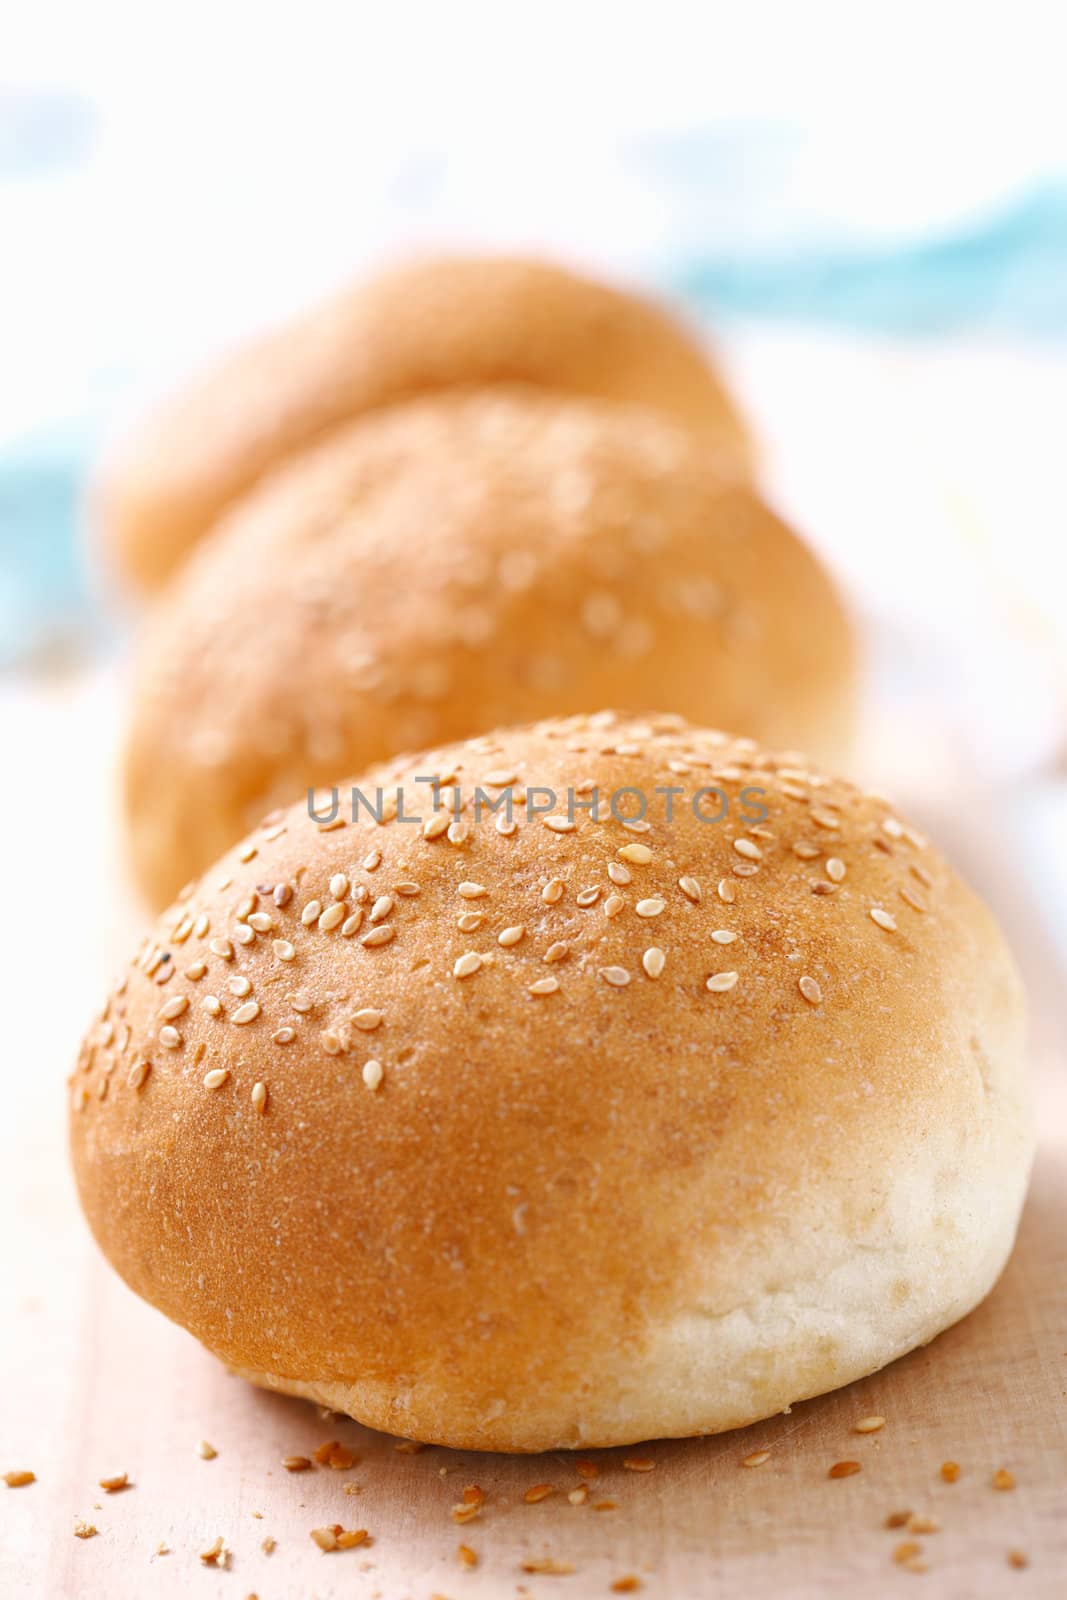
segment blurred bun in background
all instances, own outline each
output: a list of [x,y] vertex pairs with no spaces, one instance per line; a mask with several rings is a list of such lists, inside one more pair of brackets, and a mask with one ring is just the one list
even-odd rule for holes
[[750,440],[735,405],[699,343],[666,312],[649,301],[542,262],[498,257],[424,258],[349,289],[290,324],[249,343],[150,413],[113,452],[98,474],[92,511],[111,565],[130,587],[148,591],[160,588],[225,509],[279,461],[349,420],[430,390],[518,381],[569,394],[643,404],[695,432],[723,467],[747,473],[751,464]]
[[810,551],[746,485],[718,473],[702,439],[644,409],[501,386],[422,399],[349,426],[280,468],[228,515],[151,609],[134,680],[124,780],[135,874],[153,902],[164,902],[272,807],[399,751],[481,732],[498,724],[594,710],[607,703],[635,713],[663,708],[774,744],[835,759],[847,750],[855,691],[852,634],[833,583]]

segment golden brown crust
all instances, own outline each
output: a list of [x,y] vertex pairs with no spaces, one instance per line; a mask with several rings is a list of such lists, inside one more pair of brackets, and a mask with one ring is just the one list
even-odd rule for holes
[[613,705],[639,711],[661,706],[769,741],[832,756],[847,747],[855,683],[850,631],[832,583],[814,557],[747,487],[722,481],[689,436],[644,411],[500,388],[426,399],[350,427],[275,475],[237,509],[163,596],[150,620],[136,678],[125,772],[134,869],[155,904],[161,905],[272,806],[388,755],[505,724]]
[[[368,797],[405,790],[399,815],[319,829],[301,804],[261,827],[164,916],[88,1035],[73,1081],[72,1149],[82,1203],[100,1244],[129,1285],[255,1381],[344,1408],[370,1424],[453,1445],[520,1450],[615,1443],[737,1426],[874,1369],[955,1321],[989,1290],[1011,1246],[1030,1157],[1017,977],[993,919],[938,855],[877,797],[676,719],[599,716],[500,732],[370,772],[359,785]],[[518,799],[513,830],[473,814],[474,785],[497,797],[506,783]],[[458,784],[467,802],[449,831],[417,776]],[[648,797],[647,828],[634,831],[612,816],[609,796],[625,787]],[[538,784],[557,792],[556,823],[525,815],[520,794]],[[725,821],[698,821],[691,797],[714,784],[728,797]],[[601,819],[577,806],[569,829],[567,791],[587,802],[597,788]],[[753,821],[751,788],[764,790],[765,821]]]
[[298,320],[253,341],[146,417],[103,468],[95,496],[96,517],[116,567],[141,589],[159,588],[228,505],[283,459],[346,421],[429,391],[500,382],[522,382],[565,393],[643,404],[699,434],[720,460],[747,471],[751,452],[745,427],[720,379],[695,341],[662,309],[641,298],[535,260],[478,257],[420,259],[339,294]]

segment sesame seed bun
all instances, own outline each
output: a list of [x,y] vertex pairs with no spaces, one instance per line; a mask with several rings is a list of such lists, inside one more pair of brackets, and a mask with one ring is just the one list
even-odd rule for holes
[[746,486],[722,480],[689,435],[642,410],[502,388],[428,398],[352,426],[282,469],[239,506],[178,576],[150,615],[133,691],[125,780],[132,859],[143,889],[160,906],[273,806],[387,756],[502,725],[615,704],[637,712],[661,706],[776,743],[832,756],[846,748],[855,690],[851,635],[833,585],[812,554]]
[[338,424],[428,391],[517,380],[560,392],[641,403],[695,431],[720,460],[747,472],[751,454],[745,426],[704,350],[670,315],[649,301],[539,261],[489,257],[420,259],[348,289],[300,318],[247,344],[145,417],[102,467],[95,495],[95,516],[114,567],[137,589],[158,589],[228,505],[284,457],[318,439]]
[[[604,714],[500,732],[370,772],[359,787],[393,796],[380,825],[366,814],[319,828],[300,804],[254,832],[161,919],[88,1035],[73,1079],[72,1148],[81,1200],[98,1242],[128,1284],[252,1382],[314,1400],[377,1427],[448,1445],[522,1452],[736,1428],[875,1370],[961,1318],[990,1290],[1011,1248],[1031,1160],[1018,977],[993,918],[944,861],[880,799],[741,742],[664,717],[641,723]],[[619,822],[607,803],[622,788],[648,797],[643,828]],[[515,798],[515,815],[474,818],[474,787]],[[728,799],[722,822],[700,821],[691,797],[716,784]],[[527,815],[520,800],[538,784],[556,791],[551,815]],[[434,812],[425,775],[438,775],[450,809]],[[596,787],[600,813],[567,806],[567,790],[588,801]],[[684,790],[667,814],[664,787]],[[752,823],[754,787],[767,815]]]

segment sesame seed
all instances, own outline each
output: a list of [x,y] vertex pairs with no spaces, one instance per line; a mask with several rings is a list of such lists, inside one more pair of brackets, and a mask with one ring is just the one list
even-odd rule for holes
[[912,862],[910,865],[910,870],[913,876],[927,888],[932,888],[933,880],[931,874],[919,862]]
[[370,871],[374,871],[380,866],[382,858],[382,854],[380,849],[374,847],[363,859],[362,865],[365,870]]
[[819,847],[807,841],[800,840],[794,843],[791,849],[794,855],[803,860],[813,860],[820,856],[822,852]]
[[615,885],[624,886],[630,884],[633,876],[625,866],[617,862],[609,862],[607,869],[609,877]]
[[702,891],[699,882],[694,878],[687,876],[679,879],[678,885],[685,897],[693,903],[699,905],[702,901]]
[[476,931],[483,925],[485,918],[481,913],[469,912],[460,915],[457,919],[457,927],[459,931],[468,932]]
[[712,941],[720,945],[727,945],[736,941],[738,937],[737,933],[732,930],[726,929],[715,929],[711,934]]
[[184,976],[190,981],[199,981],[205,974],[207,970],[206,963],[202,960],[198,960],[187,967],[184,971]]
[[638,901],[635,907],[636,914],[643,918],[653,918],[659,916],[665,908],[665,901],[660,898],[650,898]]
[[383,1019],[383,1014],[380,1010],[373,1008],[362,1008],[353,1015],[352,1021],[356,1027],[363,1031],[373,1031],[379,1027]]
[[322,912],[322,907],[320,901],[316,899],[313,899],[306,904],[301,913],[301,922],[306,927],[317,921]]
[[754,1451],[741,1460],[741,1465],[746,1468],[755,1468],[760,1466],[770,1459],[771,1453],[769,1449]]
[[476,952],[468,952],[456,960],[453,967],[453,975],[458,979],[466,978],[476,973],[482,967],[483,961],[482,956]]
[[941,1464],[940,1471],[940,1476],[945,1482],[954,1483],[958,1481],[960,1474],[960,1469],[959,1464],[954,1461],[946,1461]]
[[929,1515],[919,1514],[914,1514],[909,1517],[906,1527],[911,1534],[927,1535],[941,1530],[941,1524],[937,1519]]
[[664,969],[666,957],[662,949],[652,946],[645,951],[642,958],[642,965],[649,978],[656,979],[661,975]]
[[285,962],[292,961],[295,957],[296,953],[294,945],[289,941],[282,939],[275,939],[272,943],[273,951],[278,960]]
[[242,998],[248,995],[251,991],[252,986],[250,980],[246,977],[240,975],[229,980],[227,984],[228,989],[235,995]]
[[491,771],[485,774],[482,781],[485,785],[495,787],[507,787],[515,783],[517,775],[513,770],[504,768]]
[[160,1013],[160,1018],[168,1021],[177,1018],[187,1010],[189,1002],[187,996],[174,996],[165,1004]]
[[143,1086],[151,1070],[151,1063],[145,1060],[141,1060],[134,1064],[127,1077],[127,1086],[138,1092]]
[[183,1041],[182,1036],[177,1029],[169,1025],[161,1027],[159,1034],[159,1042],[165,1049],[176,1050],[182,1047]]
[[545,826],[554,832],[561,834],[573,832],[576,828],[576,823],[569,818],[557,816],[548,816],[543,819]]
[[217,996],[213,995],[208,995],[203,998],[202,1004],[203,1010],[211,1016],[216,1017],[220,1015],[222,1011],[222,1007],[221,1002]]
[[126,1472],[99,1479],[99,1486],[109,1493],[115,1493],[122,1492],[131,1486]]
[[624,909],[625,903],[623,897],[613,894],[607,898],[604,904],[604,910],[605,914],[608,918],[612,918]]
[[800,977],[798,986],[801,994],[810,1004],[819,1005],[822,1001],[821,990],[817,982],[808,975]]
[[211,941],[209,947],[211,952],[222,959],[229,961],[233,959],[234,953],[231,941],[225,938],[218,938]]
[[254,1084],[251,1094],[251,1100],[254,1107],[259,1114],[263,1114],[267,1108],[268,1098],[268,1090],[266,1084],[260,1080]]
[[883,1416],[872,1415],[861,1419],[854,1424],[853,1431],[859,1434],[866,1434],[880,1431],[885,1425],[885,1420]]
[[733,839],[733,848],[735,852],[748,860],[757,861],[762,859],[762,852],[759,847],[749,839],[742,837]]
[[717,993],[732,990],[738,982],[738,973],[734,971],[728,971],[715,974],[709,977],[706,982],[706,988],[711,992]]
[[843,1460],[832,1465],[828,1471],[828,1476],[832,1479],[838,1479],[859,1473],[862,1469],[859,1462],[852,1460]]
[[833,883],[839,883],[843,881],[846,875],[846,865],[839,857],[828,857],[825,866],[827,876]]
[[272,897],[275,905],[280,909],[284,907],[292,897],[294,891],[289,883],[281,883],[275,886]]
[[505,815],[501,815],[496,818],[495,825],[496,831],[503,836],[509,837],[517,831],[518,824],[514,818],[508,819]]
[[320,931],[327,932],[333,931],[346,919],[347,907],[345,902],[339,901],[328,907],[319,917],[317,925]]
[[230,1076],[229,1068],[217,1068],[209,1071],[203,1079],[203,1086],[209,1090],[216,1090],[222,1087],[228,1080]]
[[544,959],[546,963],[554,963],[563,960],[569,952],[569,946],[566,941],[556,941],[549,946],[545,954]]
[[570,1491],[567,1498],[570,1504],[575,1505],[580,1505],[585,1503],[588,1497],[588,1485],[582,1484]]
[[262,933],[269,932],[274,926],[274,919],[266,912],[254,912],[247,919],[249,925],[255,932]]
[[536,981],[528,987],[528,992],[534,996],[543,996],[556,992],[560,987],[558,979],[554,977],[547,977]]
[[313,1008],[313,1000],[302,990],[286,997],[293,1010],[301,1014],[308,1014]]
[[345,873],[337,873],[331,877],[329,885],[331,895],[337,900],[343,900],[347,896],[351,882]]
[[366,934],[360,942],[363,947],[368,948],[378,947],[390,943],[395,936],[395,928],[387,925],[379,925]]
[[379,1088],[383,1080],[384,1070],[380,1061],[372,1059],[366,1062],[362,1069],[362,1079],[367,1088],[373,1091]]
[[197,1452],[201,1459],[208,1460],[215,1459],[218,1454],[217,1450],[206,1440],[201,1440],[197,1447]]
[[483,885],[477,883],[464,881],[458,885],[457,892],[461,897],[469,899],[476,899],[487,895],[488,891]]
[[1013,1490],[1016,1486],[1016,1480],[1014,1476],[1008,1469],[1000,1468],[994,1473],[991,1481],[994,1488],[1001,1491]]
[[295,1039],[296,1033],[293,1027],[287,1025],[275,1031],[272,1035],[272,1042],[278,1045],[283,1046],[290,1043]]
[[906,886],[899,889],[900,896],[906,904],[918,913],[926,913],[928,908],[922,899],[910,889],[911,888]]
[[252,1022],[260,1013],[260,1007],[257,1001],[249,1001],[234,1012],[231,1019],[234,1025],[242,1026]]
[[395,885],[395,894],[402,897],[411,897],[418,896],[421,892],[420,886],[417,883],[405,881]]
[[734,884],[729,878],[723,878],[719,880],[717,887],[717,892],[719,899],[725,903],[731,904],[735,902],[736,896],[736,889]]
[[313,1464],[310,1459],[301,1455],[290,1455],[282,1459],[282,1465],[288,1472],[300,1472],[310,1470]]
[[358,931],[362,924],[363,918],[363,910],[357,907],[355,911],[343,922],[340,931],[342,937],[351,937]]
[[506,948],[518,944],[525,935],[525,925],[516,925],[505,929],[498,935],[498,944]]
[[653,1471],[655,1467],[655,1462],[652,1458],[644,1457],[626,1457],[623,1461],[623,1467],[627,1470],[642,1473],[647,1473]]
[[426,819],[422,829],[423,837],[427,840],[434,840],[446,832],[449,826],[449,818],[447,813],[442,811]]
[[869,912],[870,918],[881,928],[886,931],[893,932],[897,931],[897,925],[893,916],[879,907],[872,907]]
[[253,942],[255,938],[255,931],[249,926],[245,924],[239,924],[234,931],[234,937],[239,944],[243,945],[247,945]]
[[595,905],[601,893],[599,886],[588,888],[580,892],[576,897],[576,902],[579,907],[584,909]]
[[633,864],[646,865],[652,861],[652,851],[648,846],[638,843],[629,843],[619,848],[618,855],[624,860]]
[[624,987],[630,983],[630,974],[626,969],[619,966],[609,966],[599,969],[599,976],[610,985],[616,987]]
[[555,1493],[555,1486],[549,1483],[542,1483],[533,1486],[526,1490],[523,1497],[526,1504],[538,1504]]
[[547,904],[555,904],[562,898],[565,888],[564,881],[556,877],[542,889],[541,896],[542,901]]

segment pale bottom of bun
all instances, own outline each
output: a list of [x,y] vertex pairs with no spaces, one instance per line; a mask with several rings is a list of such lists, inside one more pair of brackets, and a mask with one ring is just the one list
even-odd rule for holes
[[659,1437],[692,1437],[740,1428],[787,1410],[791,1406],[867,1376],[932,1339],[973,1310],[993,1288],[1010,1254],[1025,1191],[1026,1171],[1019,1169],[996,1195],[976,1187],[956,1191],[949,1204],[921,1215],[932,1199],[927,1191],[906,1196],[907,1182],[896,1187],[895,1204],[912,1211],[906,1227],[893,1230],[887,1215],[884,1248],[842,1237],[833,1252],[824,1239],[826,1269],[817,1278],[770,1291],[724,1312],[693,1306],[644,1344],[642,1358],[620,1360],[607,1350],[574,1393],[546,1407],[542,1394],[522,1391],[520,1380],[509,1399],[450,1391],[436,1374],[391,1385],[375,1379],[303,1379],[229,1364],[231,1370],[259,1387],[310,1400],[374,1428],[439,1446],[518,1453],[624,1446]]

